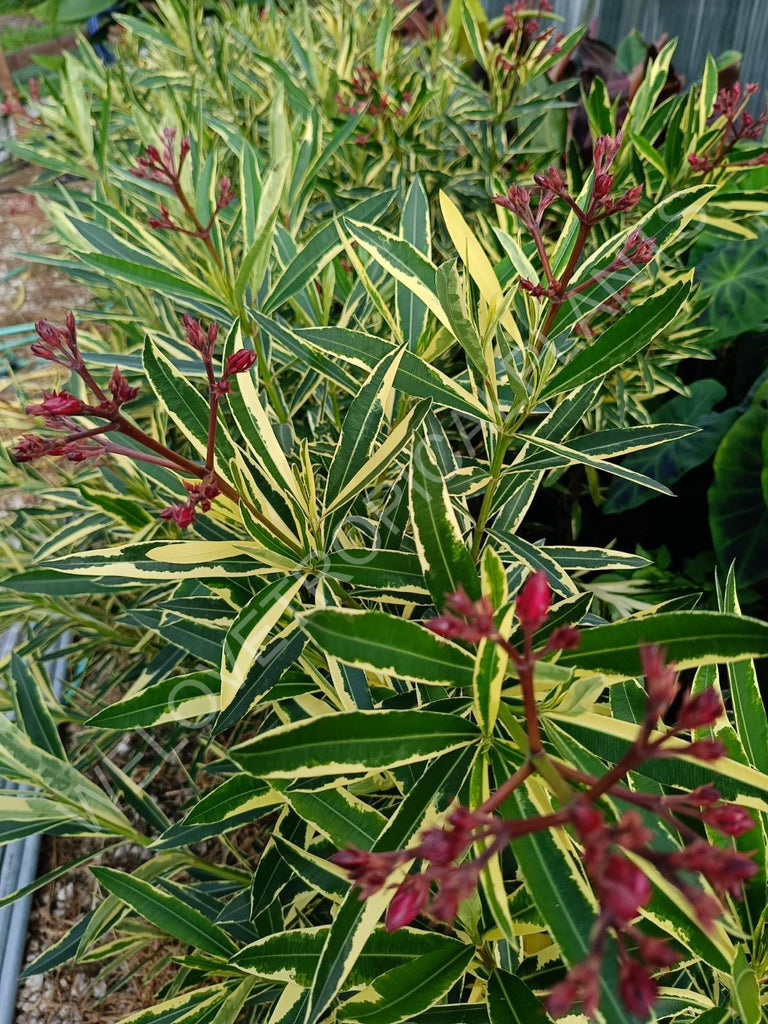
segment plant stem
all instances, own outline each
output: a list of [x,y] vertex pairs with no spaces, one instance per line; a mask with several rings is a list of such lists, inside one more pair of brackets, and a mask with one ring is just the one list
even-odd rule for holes
[[579,225],[579,229],[575,244],[568,262],[559,280],[559,285],[561,297],[552,301],[549,311],[543,325],[539,339],[538,349],[548,336],[549,332],[564,301],[564,294],[568,284],[577,266],[584,249],[590,230],[590,224],[582,220]]
[[473,539],[472,550],[472,559],[477,560],[479,555],[486,524],[490,515],[494,496],[500,479],[504,458],[512,439],[501,432],[498,437],[490,469],[490,477],[478,516]]
[[497,809],[533,772],[533,767],[529,759],[515,772],[482,804],[477,808],[477,812],[489,814]]

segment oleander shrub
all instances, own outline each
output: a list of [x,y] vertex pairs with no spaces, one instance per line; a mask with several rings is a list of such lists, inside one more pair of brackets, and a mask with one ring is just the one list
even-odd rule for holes
[[[719,88],[714,60],[688,92],[665,96],[674,43],[660,52],[622,108],[598,80],[581,96],[568,71],[584,32],[559,39],[545,9],[513,4],[496,24],[465,0],[434,21],[384,2],[215,6],[159,0],[153,16],[121,16],[120,62],[105,69],[85,45],[28,100],[15,150],[43,169],[36,189],[58,248],[43,258],[93,289],[92,308],[38,323],[33,365],[18,370],[18,386],[44,390],[9,419],[14,463],[7,463],[3,621],[24,624],[3,695],[15,719],[0,718],[0,774],[37,790],[1,795],[3,841],[35,832],[80,838],[100,895],[93,910],[26,970],[50,970],[71,958],[120,965],[160,938],[175,969],[154,1005],[126,1019],[135,1022],[443,1022],[569,1019],[759,1022],[764,971],[768,729],[753,659],[768,655],[768,624],[741,614],[734,571],[720,575],[712,608],[685,592],[636,610],[628,574],[648,564],[636,551],[577,543],[531,514],[558,485],[600,502],[612,481],[671,495],[668,487],[624,458],[694,436],[696,427],[653,416],[659,399],[680,390],[679,363],[710,355],[692,254],[704,231],[729,240],[754,237],[766,201],[748,182],[767,151],[743,114],[744,94]],[[71,684],[55,699],[45,665],[63,636]],[[142,849],[135,871],[102,865],[104,845]],[[577,107],[590,126],[591,146],[577,147],[567,124]],[[183,806],[168,798],[169,771],[182,772]],[[70,868],[64,864],[32,884],[38,889]],[[78,189],[61,188],[60,175],[82,178]]]

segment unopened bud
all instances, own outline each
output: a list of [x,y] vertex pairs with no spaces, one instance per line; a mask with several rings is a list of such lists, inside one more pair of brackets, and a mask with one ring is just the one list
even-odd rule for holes
[[518,618],[521,626],[525,632],[532,633],[542,626],[547,617],[551,599],[551,591],[546,574],[541,570],[530,576],[518,594],[515,605]]
[[254,350],[247,349],[241,349],[230,354],[226,361],[225,376],[230,376],[248,371],[253,367],[257,360],[257,356]]

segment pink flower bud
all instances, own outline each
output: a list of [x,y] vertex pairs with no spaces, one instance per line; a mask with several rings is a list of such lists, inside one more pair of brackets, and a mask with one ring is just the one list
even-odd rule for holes
[[714,761],[726,756],[726,749],[722,742],[715,740],[703,739],[691,743],[688,747],[681,750],[675,751],[675,754],[681,753],[698,759],[704,761]]
[[658,997],[658,986],[645,968],[634,960],[623,959],[620,967],[619,984],[619,995],[626,1009],[632,1014],[645,1020]]
[[85,410],[84,402],[67,392],[43,392],[43,400],[40,404],[27,406],[26,411],[28,415],[63,416],[79,415]]
[[605,823],[603,814],[595,806],[583,799],[576,799],[571,806],[571,819],[579,835],[583,839],[603,828]]
[[451,921],[455,919],[460,905],[465,899],[472,895],[476,888],[478,877],[478,869],[472,862],[446,872],[440,880],[438,892],[431,904],[431,912],[438,920]]
[[35,435],[29,434],[24,434],[17,442],[11,452],[13,460],[18,463],[23,463],[31,461],[48,453],[50,446],[48,442],[44,439]]
[[542,626],[547,617],[551,599],[551,592],[546,573],[541,570],[530,576],[518,594],[516,601],[516,611],[521,626],[526,633],[533,633]]
[[606,860],[602,875],[597,884],[598,894],[603,912],[609,915],[617,925],[626,924],[637,916],[641,907],[645,906],[651,898],[652,891],[650,883],[644,873],[627,859],[619,855],[612,855]]
[[714,688],[709,688],[694,696],[689,696],[683,703],[679,711],[676,724],[682,729],[694,729],[713,724],[722,715],[724,710],[720,696]]
[[241,349],[230,354],[226,361],[225,376],[229,376],[249,371],[257,361],[257,355],[255,351],[248,349]]
[[553,1018],[557,1019],[564,1016],[569,1013],[574,1006],[577,1000],[578,994],[577,986],[571,981],[566,979],[555,985],[546,1001],[546,1007],[547,1011]]
[[577,628],[571,627],[559,627],[552,632],[548,642],[548,647],[553,650],[561,650],[565,651],[578,649],[580,641],[580,632]]
[[643,962],[652,967],[669,967],[680,960],[680,954],[670,947],[666,941],[660,938],[642,935],[638,939],[638,951]]
[[161,518],[173,522],[182,529],[188,528],[194,521],[196,517],[196,511],[193,503],[188,502],[183,505],[177,504],[173,504],[163,509],[160,513]]
[[139,388],[131,386],[116,365],[114,369],[108,384],[109,389],[112,394],[115,404],[119,406],[134,399],[139,392]]
[[746,809],[734,804],[724,804],[708,808],[703,815],[703,820],[712,827],[726,835],[739,836],[751,831],[755,826],[755,822],[750,814]]
[[50,322],[46,320],[40,320],[35,325],[35,331],[43,342],[52,349],[60,349],[62,341],[60,329]]
[[422,875],[413,875],[405,879],[398,888],[388,908],[385,921],[386,932],[393,932],[411,923],[423,909],[428,899],[430,885],[429,880]]
[[640,656],[643,674],[645,679],[649,708],[649,712],[655,716],[674,700],[678,690],[674,663],[666,665],[666,650],[657,645],[643,645],[640,649]]
[[547,1001],[547,1010],[555,1018],[562,1017],[577,1004],[581,1005],[585,1014],[590,1017],[594,1016],[599,1006],[600,988],[600,961],[594,957],[589,958],[571,968],[563,982],[554,987]]

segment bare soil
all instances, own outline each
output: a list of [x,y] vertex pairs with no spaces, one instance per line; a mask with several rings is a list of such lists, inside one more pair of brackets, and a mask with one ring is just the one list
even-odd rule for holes
[[33,322],[42,318],[60,322],[68,309],[88,302],[91,293],[56,269],[49,266],[29,263],[23,257],[24,253],[51,252],[46,222],[43,214],[32,195],[23,191],[31,185],[37,176],[37,170],[28,166],[16,167],[4,173],[7,163],[0,166],[0,279],[15,268],[24,267],[23,272],[6,281],[0,280],[0,326]]

